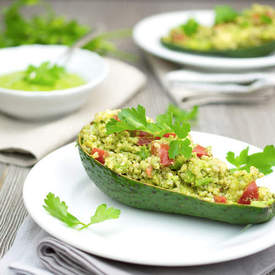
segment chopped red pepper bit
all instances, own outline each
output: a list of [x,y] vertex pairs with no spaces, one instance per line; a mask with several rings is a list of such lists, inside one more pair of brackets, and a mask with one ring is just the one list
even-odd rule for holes
[[120,121],[120,120],[117,115],[114,115],[113,118],[118,121]]
[[198,145],[197,146],[193,148],[192,152],[195,152],[200,159],[202,156],[209,156],[209,155],[206,148],[202,146]]
[[167,133],[162,136],[168,138],[171,136],[176,137],[176,134],[174,133]]
[[227,201],[227,199],[223,196],[214,196],[214,199],[216,203],[226,203]]
[[146,168],[146,173],[150,179],[152,176],[152,171],[153,169],[151,165],[150,166]]

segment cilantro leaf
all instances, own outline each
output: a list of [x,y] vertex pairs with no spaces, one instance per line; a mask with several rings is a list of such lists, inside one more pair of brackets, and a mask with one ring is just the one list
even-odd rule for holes
[[265,24],[271,24],[272,23],[272,19],[268,16],[264,14],[263,13],[260,17],[261,22]]
[[198,116],[199,107],[198,106],[194,106],[190,111],[187,111],[176,106],[172,104],[169,104],[167,112],[168,112],[172,113],[174,117],[175,117],[180,121],[187,121],[196,120]]
[[190,18],[185,24],[181,25],[181,27],[186,35],[189,36],[193,35],[194,34],[198,31],[199,24],[198,23],[194,18]]
[[51,193],[48,193],[44,201],[45,205],[43,205],[44,209],[51,215],[68,225],[70,227],[75,227],[80,225],[83,226],[79,229],[83,229],[93,224],[102,222],[106,220],[119,218],[120,214],[120,210],[112,207],[108,208],[106,204],[103,204],[97,207],[95,214],[90,218],[90,223],[86,224],[78,220],[75,216],[68,212],[68,207],[64,201],[61,201],[59,197],[50,192]]
[[52,65],[48,61],[40,64],[39,66],[29,65],[26,71],[25,70],[24,80],[31,84],[35,84],[51,86],[55,85],[56,81],[59,80],[66,71],[65,68],[56,64]]
[[238,168],[242,165],[246,163],[247,161],[249,147],[247,147],[247,148],[241,151],[240,155],[235,157],[235,153],[231,152],[228,152],[227,155],[226,159],[231,163],[237,167]]
[[192,148],[190,145],[191,143],[189,139],[186,139],[182,140],[172,140],[170,143],[169,154],[169,158],[173,159],[178,155],[182,155],[187,158],[187,159],[191,157],[192,153]]
[[120,210],[118,209],[112,208],[114,207],[107,208],[107,205],[105,204],[100,204],[102,205],[98,206],[95,213],[90,219],[91,223],[90,221],[89,225],[102,222],[111,219],[115,219],[119,218],[120,214]]
[[68,207],[64,201],[61,201],[59,197],[50,192],[47,196],[44,201],[45,202],[44,209],[46,210],[53,216],[65,223],[70,227],[74,227],[77,225],[82,224],[78,219],[67,211]]
[[256,167],[259,171],[266,175],[272,172],[272,167],[275,166],[275,149],[274,145],[269,145],[264,148],[263,152],[256,153],[249,155],[248,154],[249,147],[248,147],[242,151],[241,151],[240,155],[235,157],[235,154],[232,152],[228,152],[226,158],[229,162],[235,166],[237,167],[232,170],[245,170],[249,171],[251,166],[252,166]]
[[[126,108],[121,110],[121,112],[119,112],[118,117],[120,120],[128,124],[128,126],[132,128],[133,130],[137,130],[139,129],[141,130],[147,127],[147,121],[145,113],[145,109],[143,106],[139,105],[138,106],[135,110],[135,108]],[[130,130],[132,129],[127,129]]]
[[238,12],[231,7],[227,5],[222,5],[220,6],[216,6],[215,9],[215,24],[218,24],[230,22],[234,21],[238,15]]

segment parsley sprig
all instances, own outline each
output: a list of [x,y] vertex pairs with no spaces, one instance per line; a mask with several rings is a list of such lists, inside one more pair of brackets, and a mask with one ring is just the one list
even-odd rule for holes
[[58,80],[63,76],[66,71],[65,68],[56,64],[51,64],[51,63],[47,61],[40,64],[39,66],[29,65],[26,71],[25,70],[24,80],[31,84],[37,84],[42,85],[53,86],[56,82]]
[[[176,107],[168,109],[166,113],[156,116],[156,122],[147,121],[145,109],[142,105],[138,105],[137,108],[126,108],[121,110],[118,114],[119,121],[112,118],[106,125],[107,134],[118,133],[125,130],[138,130],[147,132],[156,137],[161,137],[167,133],[175,133],[177,136],[177,138],[172,140],[169,145],[169,157],[173,159],[174,158],[179,155],[183,155],[187,158],[190,158],[192,153],[191,143],[188,137],[190,130],[190,124],[180,115],[181,113],[176,108]],[[176,110],[178,111],[176,116]]]
[[199,24],[198,23],[194,18],[190,18],[185,24],[181,25],[181,27],[184,32],[187,36],[190,36],[194,34],[198,31]]
[[263,152],[256,153],[249,155],[248,156],[249,147],[246,148],[240,152],[239,156],[235,156],[235,153],[231,152],[231,151],[227,153],[227,155],[226,159],[237,168],[232,169],[233,171],[238,170],[244,170],[249,171],[251,166],[252,166],[256,167],[259,171],[266,175],[272,172],[272,167],[275,166],[275,149],[274,145],[268,145],[264,148]]
[[230,22],[234,21],[238,15],[238,12],[231,7],[227,5],[220,5],[215,7],[215,24],[218,24]]
[[69,212],[68,211],[68,207],[64,201],[61,201],[59,197],[50,192],[47,195],[44,201],[46,205],[43,205],[44,209],[51,215],[58,219],[64,223],[68,226],[73,228],[77,227],[81,230],[88,227],[93,224],[102,222],[111,219],[115,219],[119,218],[120,214],[120,210],[112,207],[108,208],[106,204],[102,204],[98,206],[96,210],[94,215],[90,217],[90,222],[86,224],[82,222],[76,217]]

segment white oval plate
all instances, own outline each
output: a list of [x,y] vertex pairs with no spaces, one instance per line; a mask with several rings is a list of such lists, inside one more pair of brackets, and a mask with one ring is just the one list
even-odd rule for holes
[[216,69],[238,70],[247,69],[253,69],[274,66],[275,64],[275,55],[273,54],[265,57],[249,58],[232,58],[224,57],[206,56],[188,53],[179,52],[171,50],[161,45],[160,40],[161,37],[167,35],[170,29],[185,22],[192,17],[196,19],[200,23],[204,25],[212,25],[214,20],[214,12],[210,10],[194,10],[190,11],[170,12],[152,16],[144,19],[135,25],[133,32],[133,36],[135,41],[141,48],[150,53],[173,62],[195,66]]
[[[125,262],[149,265],[172,266],[186,266],[207,264],[225,261],[242,257],[258,252],[275,244],[274,232],[275,228],[275,219],[263,224],[253,226],[244,230],[244,226],[232,225],[199,218],[154,212],[131,208],[111,199],[99,190],[88,177],[80,161],[77,149],[74,144],[70,144],[55,151],[36,164],[29,174],[25,182],[23,193],[24,202],[27,209],[34,221],[50,234],[57,238],[78,248],[96,255]],[[103,203],[121,209],[120,219],[108,221],[94,225],[87,229],[80,231],[68,227],[58,220],[47,213],[42,206],[48,192],[52,192],[57,195],[68,204],[69,210],[81,220],[88,222],[89,218],[94,212],[97,206]],[[204,145],[212,145],[214,155],[224,160],[226,152],[230,150],[238,152],[247,146],[246,143],[220,136],[205,133],[193,132],[194,141]],[[257,183],[271,187],[274,192],[274,173],[265,177]],[[251,153],[259,150],[251,146]]]

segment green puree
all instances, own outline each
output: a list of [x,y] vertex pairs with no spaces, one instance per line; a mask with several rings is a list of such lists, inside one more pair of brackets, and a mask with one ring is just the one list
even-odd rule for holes
[[30,83],[24,79],[25,73],[24,71],[18,71],[20,72],[15,72],[7,74],[0,76],[0,87],[10,89],[16,90],[31,91],[49,91],[58,90],[76,87],[85,84],[85,81],[81,77],[76,74],[68,73],[65,72],[53,85],[48,85],[42,84],[44,85],[34,83]]

